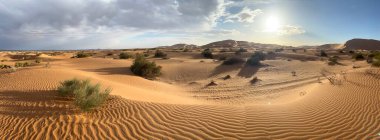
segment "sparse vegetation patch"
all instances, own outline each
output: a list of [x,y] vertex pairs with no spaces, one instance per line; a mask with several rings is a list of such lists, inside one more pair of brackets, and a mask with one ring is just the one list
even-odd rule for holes
[[123,52],[119,54],[119,59],[127,59],[132,58],[132,55],[129,54],[125,52]]
[[360,53],[355,53],[352,57],[353,59],[358,60],[364,60],[365,58],[363,54],[359,52]]
[[22,67],[26,67],[32,65],[30,63],[26,62],[16,62],[15,65],[16,68]]
[[203,51],[201,54],[203,57],[211,59],[213,58],[213,55],[211,49],[208,48],[204,50]]
[[92,56],[90,55],[92,54],[82,52],[78,52],[73,58],[84,58]]
[[261,65],[260,61],[265,60],[265,54],[262,52],[256,52],[247,60],[247,64],[254,66],[256,66]]
[[161,73],[161,66],[156,65],[156,63],[154,62],[150,62],[147,60],[142,56],[138,55],[134,61],[134,62],[131,67],[131,71],[135,74],[146,78],[153,79],[160,75]]
[[163,58],[167,57],[167,54],[160,50],[156,50],[154,57],[159,58]]
[[323,50],[320,51],[320,56],[323,57],[327,57],[328,56],[326,52]]
[[110,88],[104,89],[106,90],[101,90],[101,85],[99,84],[92,85],[89,80],[84,80],[72,79],[70,80],[66,80],[60,83],[60,85],[58,88],[58,92],[60,96],[71,98],[74,100],[74,104],[78,107],[83,111],[89,111],[94,108],[99,106],[104,103],[107,99],[111,90]]

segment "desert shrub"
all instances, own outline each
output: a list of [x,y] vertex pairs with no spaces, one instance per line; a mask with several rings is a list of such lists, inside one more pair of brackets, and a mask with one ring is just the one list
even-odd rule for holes
[[214,81],[213,80],[208,84],[205,86],[217,86],[218,84]]
[[343,50],[339,50],[339,53],[344,53],[344,51]]
[[218,60],[222,61],[227,60],[227,56],[225,55],[220,55],[218,59]]
[[40,62],[41,64],[41,59],[35,59],[35,63],[39,64]]
[[104,103],[107,99],[111,90],[110,88],[106,89],[103,91],[100,90],[100,84],[92,85],[88,83],[84,84],[84,86],[83,87],[78,89],[75,94],[75,103],[80,109],[84,111],[88,111],[95,107],[96,107]]
[[82,52],[80,52],[76,54],[77,55],[73,57],[77,58],[85,58],[91,56],[91,54]]
[[89,80],[84,80],[72,79],[70,80],[66,80],[60,83],[60,87],[59,85],[58,90],[59,95],[65,97],[74,98],[74,102],[76,106],[80,108],[83,111],[89,111],[94,108],[104,103],[107,99],[111,91],[110,87],[104,90],[99,89],[101,88],[100,84],[98,84],[92,85]]
[[60,82],[60,86],[58,88],[58,92],[60,96],[66,97],[70,97],[74,96],[74,91],[79,88],[80,88],[81,82],[83,81],[76,79],[70,79],[72,80],[67,80]]
[[267,55],[275,55],[275,52],[271,51],[267,52]]
[[361,53],[355,53],[352,57],[353,59],[358,60],[364,60],[365,58],[363,54]]
[[26,62],[16,62],[15,65],[16,68],[23,67],[31,66],[30,65],[30,63]]
[[6,69],[13,68],[11,66],[3,64],[0,64],[0,69]]
[[229,75],[226,75],[226,76],[222,78],[225,80],[233,78]]
[[380,53],[378,52],[376,53],[375,53],[372,59],[373,59],[372,64],[372,66],[379,67],[380,67]]
[[296,53],[298,51],[296,49],[292,49],[292,52]]
[[254,77],[253,78],[250,82],[252,83],[250,84],[254,84],[258,82],[259,80],[256,76]]
[[379,67],[380,67],[380,60],[376,60],[378,61],[373,61],[372,64],[372,66]]
[[144,53],[143,56],[145,57],[149,57],[149,54],[148,53]]
[[242,53],[247,52],[247,50],[243,48],[238,48],[240,49],[236,51],[235,54],[237,55],[241,55]]
[[331,83],[329,84],[336,85],[342,85],[343,82],[342,79],[339,78],[338,74],[331,72],[328,71],[324,69],[322,69],[320,73],[321,73],[321,75],[327,79],[329,79],[327,80]]
[[189,50],[190,49],[187,48],[183,49],[183,52],[189,52]]
[[147,78],[154,78],[160,75],[161,73],[161,66],[157,66],[155,62],[150,62],[146,60],[143,56],[138,55],[134,61],[134,62],[130,68],[133,73],[140,76]]
[[125,52],[123,52],[119,54],[119,59],[128,59],[132,57],[133,56]]
[[367,62],[369,63],[373,63],[374,60],[380,60],[380,52],[374,51],[376,52],[370,52],[372,53],[368,54],[367,58]]
[[107,55],[108,56],[112,56],[114,54],[112,52],[108,52]]
[[256,52],[251,56],[250,57],[247,61],[247,64],[254,66],[260,65],[261,64],[260,61],[265,60],[265,54],[261,52]]
[[281,48],[279,49],[275,49],[275,52],[281,52],[285,49]]
[[334,65],[338,63],[338,58],[340,57],[336,56],[332,56],[334,57],[330,57],[328,60],[328,62],[329,60],[328,65]]
[[328,56],[326,52],[323,50],[320,51],[320,56],[323,57],[327,57]]
[[213,58],[213,55],[211,49],[208,48],[204,50],[203,51],[201,54],[203,57],[211,59]]
[[356,52],[352,50],[349,51],[350,54],[354,54]]
[[167,57],[167,54],[160,50],[156,50],[154,57],[158,58],[162,58]]
[[296,71],[293,71],[291,72],[292,76],[297,76]]
[[231,65],[244,63],[246,61],[242,58],[238,57],[232,57],[227,59],[221,64],[226,65]]

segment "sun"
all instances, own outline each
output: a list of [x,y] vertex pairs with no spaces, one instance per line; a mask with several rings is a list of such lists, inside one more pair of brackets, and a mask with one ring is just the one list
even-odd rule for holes
[[265,27],[266,25],[265,30],[265,31],[270,32],[274,32],[278,31],[281,25],[280,24],[280,20],[276,17],[272,16],[270,17],[266,20]]

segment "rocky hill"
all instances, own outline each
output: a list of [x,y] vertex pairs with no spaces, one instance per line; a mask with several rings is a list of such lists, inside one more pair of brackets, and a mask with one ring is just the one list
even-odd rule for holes
[[345,48],[345,49],[350,50],[380,50],[380,42],[379,40],[367,39],[353,39],[348,41],[344,44]]

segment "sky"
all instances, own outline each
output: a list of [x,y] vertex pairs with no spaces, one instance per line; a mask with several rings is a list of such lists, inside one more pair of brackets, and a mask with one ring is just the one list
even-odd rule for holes
[[296,46],[307,45],[317,45],[329,43],[341,43],[354,38],[380,39],[380,0],[0,0],[0,50],[36,50],[89,49],[110,49],[154,47],[182,43],[202,45],[215,41],[230,39],[262,43]]

